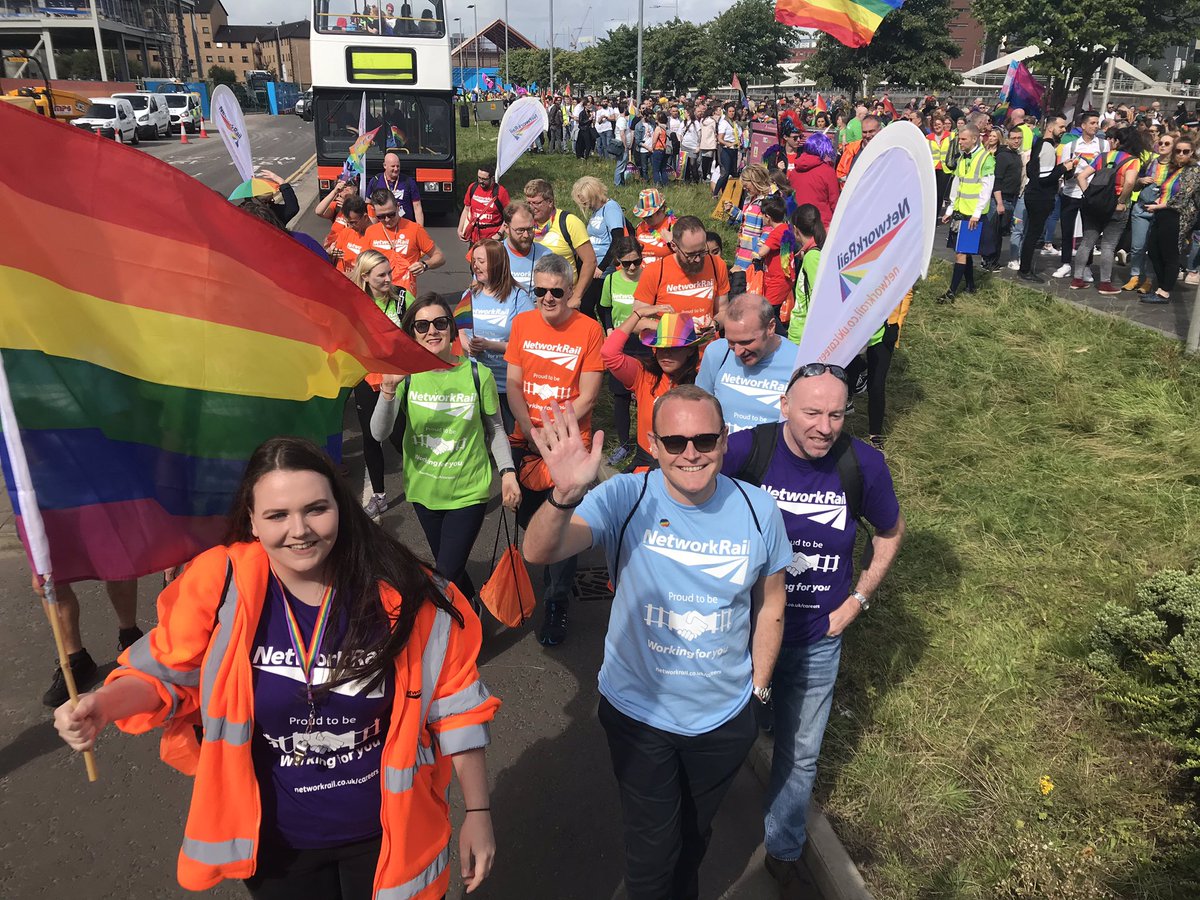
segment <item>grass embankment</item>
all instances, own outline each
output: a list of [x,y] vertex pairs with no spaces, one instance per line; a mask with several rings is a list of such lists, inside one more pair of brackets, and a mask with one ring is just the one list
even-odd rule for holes
[[[835,706],[825,744],[817,793],[879,900],[1022,897],[1040,900],[1092,900],[1104,897],[1193,900],[1200,895],[1200,839],[1195,801],[1165,748],[1140,739],[1096,697],[1099,686],[1083,664],[1095,610],[1107,599],[1129,600],[1140,580],[1160,568],[1192,568],[1200,555],[1200,452],[1195,439],[1200,396],[1200,363],[1184,356],[1179,344],[1125,322],[1088,314],[1034,292],[986,278],[979,293],[946,308],[932,302],[945,286],[947,267],[936,264],[929,282],[919,287],[889,379],[888,456],[909,529],[905,548],[876,605],[848,634]],[[527,154],[504,181],[517,188],[535,174],[551,178],[565,198],[578,174],[611,172],[611,166]],[[675,211],[708,215],[713,203],[702,188],[668,188]],[[494,151],[494,130],[483,128],[489,146],[464,135],[459,145],[466,169]],[[628,210],[636,195],[636,185],[614,193]],[[861,436],[866,423],[856,414],[848,426]]]

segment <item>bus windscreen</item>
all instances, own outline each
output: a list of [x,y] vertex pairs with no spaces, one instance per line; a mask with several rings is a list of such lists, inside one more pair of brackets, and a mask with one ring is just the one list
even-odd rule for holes
[[[427,161],[447,159],[452,154],[454,131],[453,112],[447,99],[395,91],[367,92],[366,131],[379,128],[367,161],[378,166],[385,151],[394,150],[405,159]],[[357,136],[363,91],[318,89],[314,92],[318,156],[323,159],[344,159]]]

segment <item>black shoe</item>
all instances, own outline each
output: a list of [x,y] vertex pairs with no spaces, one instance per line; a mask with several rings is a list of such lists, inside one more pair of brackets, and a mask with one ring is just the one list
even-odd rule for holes
[[877,435],[869,435],[869,443],[876,449],[882,452],[884,449],[884,436],[876,434]]
[[133,645],[144,636],[143,631],[136,625],[129,628],[123,628],[119,630],[118,641],[118,651],[121,652]]
[[949,290],[936,298],[936,302],[940,304],[952,304],[955,300],[955,293]]
[[1024,282],[1036,284],[1044,284],[1045,280],[1032,272],[1019,272],[1018,277]]
[[860,395],[866,392],[868,387],[868,374],[865,369],[859,373],[853,387],[853,395]]
[[545,646],[557,646],[565,640],[567,628],[567,615],[568,601],[562,600],[558,601],[548,601],[545,605],[543,622],[538,635],[539,643]]
[[[91,687],[96,680],[98,673],[97,665],[85,649],[70,655],[69,662],[78,692],[82,693]],[[56,708],[70,699],[63,671],[56,665],[52,682],[42,699],[44,705],[51,708]]]
[[816,888],[802,860],[788,861],[771,856],[768,852],[765,857],[765,869],[780,887],[778,896],[784,900],[817,900]]

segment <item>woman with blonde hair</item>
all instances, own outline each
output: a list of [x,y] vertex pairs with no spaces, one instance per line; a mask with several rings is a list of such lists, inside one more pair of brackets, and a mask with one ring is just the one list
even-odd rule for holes
[[747,166],[742,171],[741,176],[744,192],[742,209],[730,206],[727,211],[733,223],[739,226],[738,242],[734,264],[730,271],[732,297],[744,290],[746,273],[749,269],[763,237],[763,224],[760,201],[776,190],[766,166],[760,163]]
[[580,279],[587,274],[590,280],[581,300],[581,311],[592,319],[596,318],[596,308],[602,292],[604,277],[613,271],[613,240],[627,233],[624,213],[617,201],[610,199],[605,184],[594,176],[584,176],[576,181],[572,189],[572,197],[581,211],[597,262],[593,273],[580,273]]
[[[380,376],[369,375],[352,391],[362,431],[363,455],[367,475],[371,488],[371,496],[365,505],[367,514],[378,521],[387,507],[384,472],[384,457],[382,443],[372,438],[370,426],[371,418],[378,401]],[[392,284],[392,263],[379,251],[369,249],[362,252],[348,275],[351,281],[363,290],[396,327],[400,326],[410,298],[407,291]],[[398,431],[390,435],[389,441],[399,452],[403,452],[401,435]]]

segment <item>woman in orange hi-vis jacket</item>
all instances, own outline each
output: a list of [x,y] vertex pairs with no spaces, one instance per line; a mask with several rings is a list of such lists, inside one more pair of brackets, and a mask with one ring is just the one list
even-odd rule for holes
[[480,681],[475,663],[481,636],[479,621],[457,588],[435,579],[413,553],[373,524],[317,445],[297,438],[273,438],[254,451],[236,496],[226,543],[200,554],[158,598],[159,625],[120,656],[119,665],[100,690],[57,708],[54,724],[75,750],[89,749],[108,722],[132,734],[163,727],[162,757],[196,779],[177,866],[179,883],[190,890],[207,890],[225,879],[243,879],[255,900],[282,898],[443,898],[449,885],[449,781],[454,768],[467,809],[460,837],[461,872],[470,892],[489,874],[494,854],[484,749],[489,742],[488,724],[500,704]]

